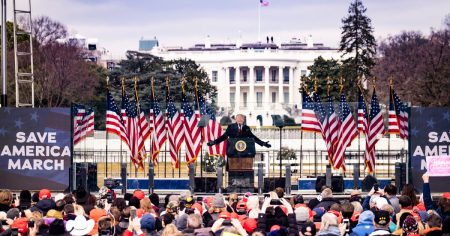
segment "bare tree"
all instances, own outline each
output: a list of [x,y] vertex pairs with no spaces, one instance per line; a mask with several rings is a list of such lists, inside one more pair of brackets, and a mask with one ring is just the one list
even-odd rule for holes
[[32,30],[34,39],[41,45],[46,45],[46,44],[55,42],[58,40],[66,38],[68,34],[66,26],[59,22],[54,20],[47,16],[41,16],[32,20]]
[[[404,100],[412,102],[413,105],[428,106],[446,106],[450,105],[450,74],[450,32],[448,28],[440,31],[432,31],[429,37],[425,37],[421,33],[415,32],[404,32],[399,35],[393,36],[382,42],[379,48],[380,53],[374,73],[380,79],[377,83],[378,87],[388,87],[389,81],[392,77],[394,83],[395,89]],[[388,89],[380,90],[380,94],[384,92],[386,96],[379,96],[389,98]]]

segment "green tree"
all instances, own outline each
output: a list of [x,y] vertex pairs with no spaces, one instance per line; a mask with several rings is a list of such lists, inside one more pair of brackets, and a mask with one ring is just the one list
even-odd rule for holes
[[124,83],[125,91],[129,97],[134,97],[134,90],[135,78],[138,78],[137,85],[137,89],[141,106],[144,109],[149,109],[151,92],[151,79],[154,78],[154,90],[155,96],[160,102],[163,109],[165,106],[167,87],[167,77],[169,81],[170,95],[176,103],[181,102],[182,78],[184,81],[184,90],[189,101],[194,101],[195,97],[195,85],[197,80],[198,90],[203,96],[208,97],[213,101],[217,94],[217,89],[211,85],[206,72],[200,68],[200,66],[191,60],[177,60],[165,61],[161,58],[145,53],[133,51],[127,51],[127,58],[119,63],[119,67],[110,73],[110,85],[111,91],[116,100],[120,102],[121,96],[121,82],[124,77]]
[[[302,81],[309,91],[313,91],[314,89],[315,80],[317,79],[317,87],[318,91],[321,96],[323,102],[327,96],[328,87],[328,83],[330,83],[330,94],[336,101],[339,99],[339,95],[340,87],[339,87],[341,75],[341,65],[338,61],[334,59],[330,59],[326,60],[321,56],[315,59],[313,65],[307,67],[310,72],[308,76],[303,76]],[[348,80],[343,80],[344,86],[348,84]]]
[[371,24],[371,19],[365,14],[367,9],[363,5],[362,0],[356,0],[350,4],[348,11],[348,15],[341,20],[343,24],[342,29],[340,46],[339,50],[344,53],[342,54],[343,62],[343,68],[342,75],[349,80],[350,84],[356,85],[358,83],[357,78],[362,77],[370,78],[371,74],[371,70],[375,64],[376,46],[376,42],[373,33],[373,28]]

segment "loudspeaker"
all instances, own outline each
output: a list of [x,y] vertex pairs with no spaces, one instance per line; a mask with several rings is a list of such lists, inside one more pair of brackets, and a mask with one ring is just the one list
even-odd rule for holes
[[192,162],[190,165],[189,163],[189,187],[191,194],[194,194],[195,188],[195,166]]
[[218,192],[217,191],[217,178],[215,177],[195,177],[195,192],[214,193]]
[[362,191],[368,192],[369,191],[370,191],[375,183],[378,183],[377,179],[373,176],[369,174],[370,175],[368,175],[363,179],[362,184]]
[[98,192],[99,190],[98,186],[97,185],[97,164],[95,163],[88,163],[87,176],[87,186],[89,191],[92,192]]
[[[332,176],[331,179],[331,186],[330,186],[333,192],[343,192],[344,190],[344,183],[343,176]],[[316,180],[316,182],[315,186],[316,192],[321,192],[323,186],[326,186],[326,177],[324,176],[318,176]]]
[[401,192],[401,191],[406,183],[406,163],[395,163],[395,184],[397,188],[397,192]]
[[258,194],[261,195],[262,195],[264,186],[264,176],[263,163],[259,163],[257,164],[258,168],[257,170],[258,182]]
[[125,194],[127,189],[127,164],[125,163],[121,163],[120,172],[121,181],[122,185],[122,194]]
[[284,188],[286,195],[290,195],[291,193],[291,166],[290,164],[286,164],[286,172],[285,170],[286,175],[285,188]]
[[77,189],[79,185],[80,186],[85,189],[87,190],[87,171],[86,164],[84,163],[76,163],[76,187]]
[[270,177],[264,179],[264,192],[268,192],[273,191],[278,187],[284,188],[285,186],[286,178],[284,177],[280,179],[279,177]]
[[219,193],[222,193],[223,181],[223,169],[222,167],[218,167],[217,170],[217,188]]
[[149,193],[152,194],[154,190],[155,186],[154,181],[155,172],[154,174],[154,166],[152,162],[149,162],[149,170],[148,174],[149,186]]

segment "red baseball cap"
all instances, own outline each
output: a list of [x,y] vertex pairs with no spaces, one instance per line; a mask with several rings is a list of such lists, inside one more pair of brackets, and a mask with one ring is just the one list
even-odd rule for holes
[[19,219],[14,220],[13,225],[12,223],[11,228],[17,228],[19,233],[22,235],[23,235],[27,234],[28,230],[28,222],[27,218],[23,217],[21,218],[17,218]]
[[250,218],[242,222],[242,226],[246,232],[250,234],[254,232],[254,231],[257,227],[257,223],[256,219],[255,219]]
[[270,228],[270,232],[278,230],[279,230],[282,228],[278,225],[274,225]]
[[218,217],[220,218],[224,218],[226,220],[230,220],[231,218],[231,214],[228,212],[221,212]]
[[47,189],[41,189],[39,193],[39,200],[46,199],[51,199],[51,191]]
[[141,199],[145,198],[145,193],[141,190],[135,190],[133,194],[133,196],[139,199],[139,200],[143,200]]
[[444,192],[442,196],[444,198],[450,199],[450,192]]

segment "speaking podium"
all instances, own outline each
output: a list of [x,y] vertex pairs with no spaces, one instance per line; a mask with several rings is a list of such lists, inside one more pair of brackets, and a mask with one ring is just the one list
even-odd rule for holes
[[227,153],[228,161],[227,159],[228,181],[228,188],[229,192],[254,192],[254,172],[253,168],[254,158],[256,153],[255,148],[255,142],[253,138],[229,138],[227,141]]

